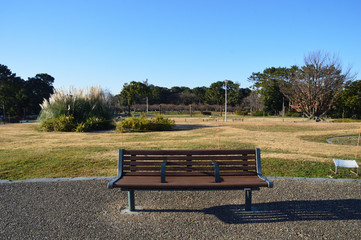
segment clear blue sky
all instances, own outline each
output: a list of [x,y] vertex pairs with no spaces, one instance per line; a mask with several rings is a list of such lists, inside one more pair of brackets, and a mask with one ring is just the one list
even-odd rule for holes
[[242,87],[248,87],[252,84],[246,79],[254,72],[262,71],[268,67],[288,67],[295,64],[302,65],[304,56],[311,51],[320,50],[338,54],[345,66],[352,65],[354,72],[359,72],[357,80],[361,75],[361,0],[332,1],[302,0],[269,1],[229,0],[110,0],[103,1],[79,0],[67,1],[63,0],[0,0],[0,21],[1,25],[0,38],[0,63],[5,65],[24,80],[39,73],[47,73],[55,77],[55,88],[74,86],[78,88],[95,85],[99,85],[115,94],[120,92],[124,84],[133,81],[143,81],[148,78],[150,84],[167,87],[178,86],[196,87],[209,85],[214,82],[228,79],[240,83]]

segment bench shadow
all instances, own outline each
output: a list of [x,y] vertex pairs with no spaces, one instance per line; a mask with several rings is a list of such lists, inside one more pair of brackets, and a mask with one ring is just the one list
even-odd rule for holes
[[140,210],[140,212],[155,212],[188,213],[197,212],[213,215],[222,221],[229,224],[265,223],[279,222],[298,221],[323,220],[357,220],[361,219],[361,199],[347,199],[345,200],[325,200],[303,201],[290,201],[274,202],[253,204],[251,212],[244,211],[244,205],[225,205],[208,208],[202,210],[184,209],[146,210]]

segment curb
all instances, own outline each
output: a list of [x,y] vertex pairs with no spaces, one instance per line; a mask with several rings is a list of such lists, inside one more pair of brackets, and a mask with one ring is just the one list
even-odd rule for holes
[[[99,180],[111,180],[115,178],[115,176],[113,177],[82,177],[60,178],[43,178],[37,179],[15,180],[0,180],[0,184],[13,183],[29,183],[50,182],[59,182],[74,181],[78,181]],[[277,177],[269,176],[271,177],[267,177],[267,179],[274,180],[284,180],[305,181],[317,181],[336,182],[354,182],[361,183],[361,179],[341,179],[319,178],[313,178],[291,177]]]
[[287,180],[304,181],[320,181],[337,182],[356,182],[361,183],[361,179],[341,179],[323,178],[311,178],[293,177],[267,177],[268,179],[273,180]]
[[116,177],[73,177],[69,178],[45,178],[35,179],[17,180],[0,180],[0,184],[5,183],[29,183],[48,182],[55,182],[74,181],[78,181],[97,180],[111,180],[115,178]]

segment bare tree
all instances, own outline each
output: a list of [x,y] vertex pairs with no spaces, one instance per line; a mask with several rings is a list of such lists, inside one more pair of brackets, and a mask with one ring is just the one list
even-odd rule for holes
[[256,92],[251,92],[251,93],[248,97],[244,98],[242,104],[243,108],[249,108],[251,112],[255,111],[259,111],[263,110],[263,104],[262,100],[260,96],[261,95]]
[[304,58],[304,66],[300,67],[294,66],[289,71],[288,79],[282,81],[281,87],[281,91],[289,100],[294,108],[300,109],[309,118],[318,121],[323,118],[334,102],[336,95],[342,90],[345,85],[354,79],[355,75],[351,75],[351,66],[343,72],[342,64],[339,58],[333,54],[332,58],[329,53],[324,53],[320,51],[312,52]]

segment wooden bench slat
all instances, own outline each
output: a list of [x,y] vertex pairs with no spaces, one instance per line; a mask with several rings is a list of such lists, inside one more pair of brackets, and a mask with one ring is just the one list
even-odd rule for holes
[[[213,173],[207,172],[174,172],[168,171],[166,174],[166,176],[213,176]],[[159,176],[159,180],[160,179],[160,175],[159,172],[123,172],[124,174],[124,176]],[[251,171],[244,171],[240,172],[225,172],[221,175],[226,176],[256,176],[257,174],[257,172]]]
[[226,149],[228,150],[122,150],[124,151],[124,155],[188,155],[186,154],[193,155],[217,155],[238,154],[255,154],[255,149],[240,149],[230,150]]
[[[214,171],[214,167],[205,166],[203,167],[190,167],[184,166],[168,167],[167,165],[166,169],[167,173],[169,171],[190,171],[188,170],[195,171],[205,171],[212,172]],[[256,170],[255,167],[249,166],[220,166],[219,168],[220,170],[237,171],[252,170]],[[136,167],[135,170],[138,171],[159,171],[159,175],[160,173],[160,167],[148,166],[144,166],[142,167]],[[130,167],[123,167],[123,170],[132,170],[132,168]],[[221,177],[223,173],[224,172],[220,172]]]
[[155,156],[151,155],[151,156],[138,155],[134,156],[135,155],[127,156],[127,155],[123,157],[123,160],[127,161],[132,160],[137,161],[141,160],[150,161],[155,161],[159,160],[163,161],[165,160],[169,161],[174,160],[193,160],[191,161],[198,160],[255,160],[255,155],[236,155],[223,156],[219,155],[211,156],[198,156],[194,155],[188,156],[163,156],[165,155],[159,156]]
[[[152,161],[154,162],[146,161],[138,161],[134,162],[130,161],[124,161],[123,164],[123,166],[150,166],[148,165],[155,166],[160,166],[163,161],[156,161],[158,162]],[[191,166],[200,165],[210,165],[212,164],[211,161],[190,161],[192,162],[186,161],[180,161],[174,162],[168,161],[168,164],[166,165],[193,165]],[[231,166],[238,165],[245,165],[254,166],[256,165],[256,161],[217,161],[217,162],[220,166],[223,165],[233,165]]]

